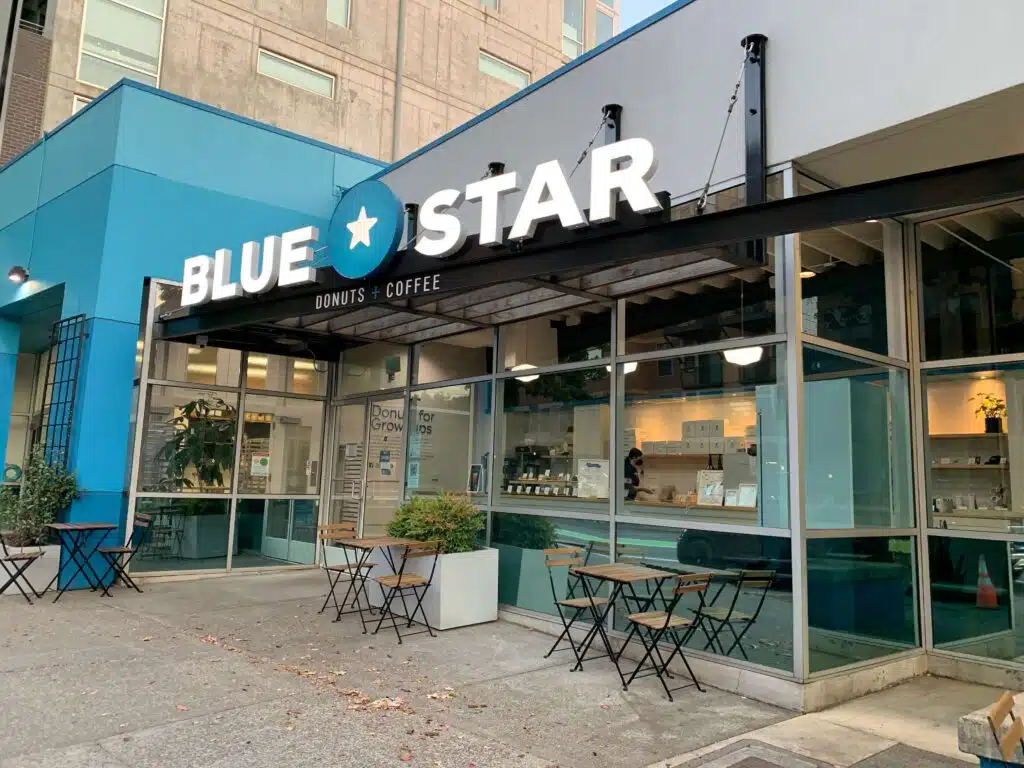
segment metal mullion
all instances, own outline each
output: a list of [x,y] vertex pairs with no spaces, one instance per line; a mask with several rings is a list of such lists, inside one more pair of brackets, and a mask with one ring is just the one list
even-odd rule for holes
[[[499,417],[498,410],[498,384],[495,374],[498,368],[499,352],[499,329],[495,326],[492,330],[492,371],[488,379],[490,383],[490,401],[491,421],[489,435],[490,467],[488,473],[488,482],[487,495],[488,511],[486,517],[485,541],[487,546],[492,546],[493,518],[493,507],[495,503],[495,483],[494,479],[498,470],[497,421]],[[501,464],[503,470],[504,450],[503,446]]]
[[243,351],[240,357],[239,379],[240,385],[238,400],[234,464],[232,476],[231,491],[229,510],[229,524],[226,561],[225,570],[230,572],[232,567],[234,543],[239,493],[240,473],[239,475],[245,421],[244,419],[246,403],[246,386],[249,352]]
[[955,530],[951,529],[925,528],[925,535],[936,538],[951,538],[970,539],[990,541],[1019,542],[1024,541],[1024,534],[1007,533],[992,531],[975,531],[963,529]]
[[[155,310],[155,297],[158,290],[156,281],[149,281],[147,290],[145,292],[147,306],[144,318],[145,326],[142,330],[143,344],[138,395],[136,406],[136,420],[129,475],[128,504],[125,533],[125,546],[129,545],[131,533],[134,529],[143,438],[147,413],[148,393],[148,375],[151,352]],[[131,564],[129,561],[129,573]]]
[[919,363],[922,370],[968,367],[980,367],[988,365],[997,365],[1003,363],[1014,363],[1024,361],[1024,353],[1007,353],[1009,354],[992,355],[976,357],[958,358],[943,360],[923,361]]
[[644,353],[624,354],[618,357],[618,363],[652,361],[676,358],[745,347],[775,345],[786,341],[786,336],[783,332],[754,337],[746,337],[712,342],[684,347],[676,347],[666,350],[658,350]]
[[572,519],[607,521],[609,516],[605,513],[589,512],[584,512],[559,508],[549,508],[545,509],[530,507],[512,507],[498,503],[491,507],[493,511],[505,514],[515,514]]
[[611,357],[603,357],[596,359],[576,362],[556,364],[516,371],[504,371],[496,373],[496,378],[500,380],[525,376],[539,376],[554,373],[559,373],[596,368],[610,365]]
[[908,361],[890,357],[820,337],[805,333],[801,333],[801,340],[805,344],[837,352],[845,356],[856,358],[888,367],[894,367],[904,369],[909,369]]
[[176,492],[155,492],[141,491],[137,493],[137,497],[141,499],[190,499],[221,500],[230,499],[230,493],[206,493],[200,492],[196,493],[180,491]]
[[287,500],[291,499],[302,500],[315,500],[320,498],[319,494],[292,494],[288,493],[274,494],[262,494],[238,493],[237,498],[241,500]]
[[630,513],[622,513],[621,517],[617,518],[619,523],[680,530],[700,530],[745,535],[755,535],[764,537],[785,538],[791,538],[791,531],[786,529],[736,524],[710,522],[690,519],[683,517],[670,518],[652,517]]
[[332,399],[331,403],[335,405],[342,405],[356,403],[371,399],[392,399],[396,396],[403,396],[405,391],[409,388],[406,384],[404,386],[366,392],[348,394]]
[[[339,364],[329,362],[327,385],[328,396],[324,403],[324,421],[322,435],[323,440],[321,454],[319,508],[317,517],[318,525],[328,525],[331,508],[334,465],[336,460],[337,444],[336,435],[337,431],[336,420],[337,411],[330,401],[330,394],[335,386]],[[325,565],[320,562],[321,554],[321,546],[314,545],[314,565]]]
[[252,389],[246,389],[248,393],[254,396],[258,396],[277,397],[306,400],[311,401],[322,401],[326,399],[325,396],[272,390],[267,390],[254,388]]
[[864,528],[806,529],[806,536],[807,540],[816,539],[872,538],[912,537],[918,535],[918,528],[911,528],[864,527]]
[[178,381],[150,378],[147,382],[152,386],[163,386],[181,389],[201,389],[207,391],[216,391],[234,393],[240,393],[241,387],[232,387],[221,385]]
[[[618,299],[612,302],[610,310],[610,330],[611,342],[610,346],[609,415],[609,454],[610,458],[608,516],[609,563],[615,563],[617,546],[616,511],[623,497],[624,478],[619,478],[624,469],[620,455],[622,444],[624,417],[624,386],[622,390],[622,397],[619,396],[620,385],[625,385],[618,364],[618,346],[617,341],[620,310],[624,309],[626,300]],[[614,628],[617,609],[613,603],[607,613],[605,625],[606,630]],[[623,407],[620,413],[619,400],[623,401]],[[623,418],[620,424],[620,414]]]
[[[453,386],[470,385],[487,382],[493,379],[493,374],[484,375],[432,382],[415,385],[408,388],[413,392],[421,392]],[[518,373],[522,376],[522,371]]]

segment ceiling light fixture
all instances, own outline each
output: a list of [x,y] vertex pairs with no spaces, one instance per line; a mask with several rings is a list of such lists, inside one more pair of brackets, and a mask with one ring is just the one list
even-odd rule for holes
[[[510,369],[514,372],[535,369],[537,366],[527,363],[523,363],[515,366]],[[516,376],[516,380],[526,383],[532,382],[539,378],[539,375],[529,375],[527,376]]]
[[726,361],[732,364],[740,366],[745,366],[759,362],[763,356],[763,347],[759,346],[723,350],[723,355]]
[[[626,362],[621,364],[622,366],[623,374],[626,375],[630,374],[636,371],[638,366],[638,362]],[[606,366],[606,371],[611,372],[611,365]]]
[[812,270],[806,269],[802,269],[799,275],[802,279],[806,279],[814,277],[818,274]]
[[15,284],[23,284],[29,279],[29,273],[27,269],[19,265],[15,265],[8,271],[8,279]]
[[872,224],[874,223],[878,223],[878,220],[876,219],[870,219],[866,220],[866,223]]

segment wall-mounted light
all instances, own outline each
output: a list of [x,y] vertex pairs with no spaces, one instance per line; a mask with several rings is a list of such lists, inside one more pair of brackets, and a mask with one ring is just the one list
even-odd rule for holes
[[763,348],[759,346],[723,350],[723,355],[726,361],[732,364],[740,366],[744,366],[756,363],[762,359],[763,353]]
[[[523,363],[510,368],[514,372],[535,369],[537,366],[527,363]],[[516,376],[516,380],[526,383],[532,382],[539,378],[539,375],[528,375],[526,376]]]
[[[634,362],[628,362],[622,363],[623,374],[626,375],[630,374],[636,371],[638,366],[638,362],[632,361]],[[611,365],[606,366],[606,371],[611,372]]]
[[29,279],[29,273],[27,269],[19,265],[15,265],[8,271],[8,279],[15,284],[23,284]]

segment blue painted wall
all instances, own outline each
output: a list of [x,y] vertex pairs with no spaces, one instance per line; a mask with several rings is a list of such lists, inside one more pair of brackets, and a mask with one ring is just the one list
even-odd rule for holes
[[[64,290],[60,316],[85,315],[88,319],[70,451],[71,467],[77,472],[82,498],[73,505],[68,519],[111,522],[124,526],[124,498],[136,348],[144,279],[150,277],[179,280],[185,258],[227,247],[239,254],[241,243],[309,224],[326,229],[339,187],[346,188],[382,169],[383,164],[318,142],[124,80],[0,171],[0,268],[4,273],[15,264],[29,268],[31,280],[20,288],[4,280],[0,286],[0,332],[0,342],[13,340],[14,349],[0,348],[0,408],[9,413],[13,366],[5,366],[3,354],[17,353],[17,324],[32,296],[55,285]],[[0,456],[4,450],[7,429],[0,429]]]

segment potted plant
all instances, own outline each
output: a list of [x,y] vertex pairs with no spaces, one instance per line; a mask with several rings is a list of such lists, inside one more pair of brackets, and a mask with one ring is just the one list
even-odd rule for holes
[[1004,400],[990,393],[980,393],[969,400],[979,402],[975,411],[975,415],[983,415],[985,420],[985,433],[990,434],[1002,433],[1002,420],[1006,413],[1006,405]]
[[[492,533],[492,540],[500,559],[499,602],[525,609],[549,613],[554,612],[551,589],[545,564],[544,550],[556,546],[555,526],[550,519],[544,516],[504,513],[495,516]],[[565,596],[567,585],[561,578],[555,585],[561,593],[560,598]]]
[[[436,496],[417,496],[400,506],[388,528],[388,535],[420,541],[441,541],[441,552],[423,603],[424,610],[433,628],[442,630],[497,620],[498,551],[477,546],[477,536],[485,528],[485,516],[462,494],[442,493]],[[391,574],[390,566],[380,561],[370,573],[367,591],[372,605],[382,604],[382,592],[373,581],[375,577]],[[433,558],[413,558],[406,563],[405,572],[430,578]],[[402,548],[391,549],[396,568],[401,568]],[[409,603],[408,610],[412,611],[414,606]]]
[[[58,514],[70,506],[71,502],[79,496],[75,475],[67,470],[62,462],[49,460],[43,446],[37,444],[31,451],[23,473],[20,487],[6,486],[0,489],[0,530],[4,530],[5,542],[10,546],[27,549],[43,549],[44,556],[36,560],[27,570],[25,575],[36,589],[42,589],[53,580],[57,573],[60,561],[60,544],[50,544],[51,532],[47,525],[57,520]],[[16,589],[12,584],[4,593],[16,593]]]

